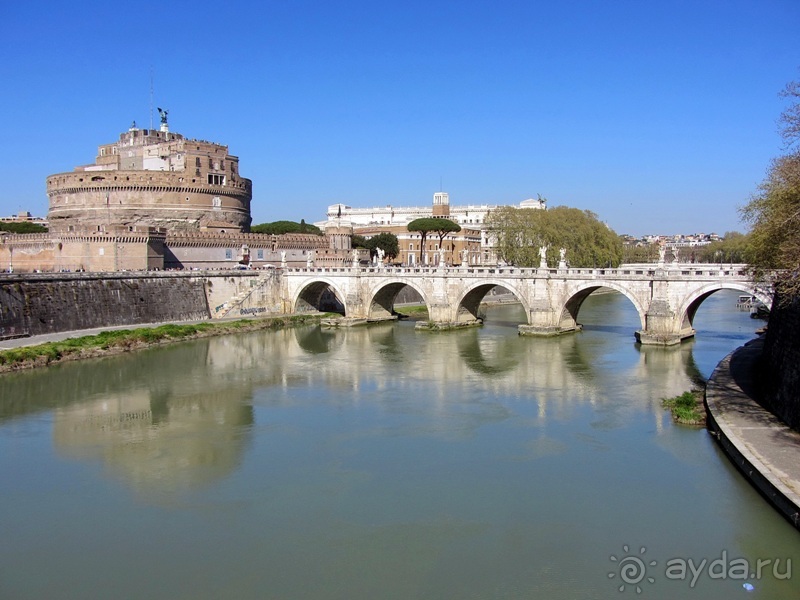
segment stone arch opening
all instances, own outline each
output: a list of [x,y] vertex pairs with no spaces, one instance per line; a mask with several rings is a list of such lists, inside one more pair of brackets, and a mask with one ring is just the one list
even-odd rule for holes
[[564,331],[568,331],[579,329],[578,316],[581,307],[587,298],[593,293],[602,288],[616,292],[630,300],[637,312],[640,322],[640,328],[644,330],[646,323],[644,310],[635,297],[622,287],[604,281],[604,285],[590,285],[575,292],[568,298],[561,312],[559,320],[559,328]]
[[300,291],[294,303],[294,308],[293,312],[299,313],[310,312],[330,312],[340,314],[344,316],[346,312],[345,304],[341,294],[333,285],[325,281],[314,281],[304,286]]
[[707,285],[700,289],[695,291],[686,298],[679,309],[677,314],[680,315],[681,323],[681,330],[694,330],[694,319],[698,309],[706,299],[715,293],[724,290],[737,291],[741,293],[753,296],[768,307],[771,307],[771,297],[765,291],[746,284],[732,283],[716,283]]
[[369,303],[367,314],[368,321],[380,321],[393,319],[397,317],[397,313],[394,308],[395,303],[399,297],[405,302],[412,302],[417,301],[425,304],[429,310],[429,305],[423,293],[416,286],[403,282],[398,281],[389,283],[378,288],[374,293]]
[[480,313],[480,306],[486,296],[493,290],[499,287],[502,292],[510,295],[522,304],[527,314],[528,312],[528,307],[521,294],[510,286],[495,282],[489,282],[475,285],[465,293],[458,305],[455,318],[455,323],[466,323],[484,320]]

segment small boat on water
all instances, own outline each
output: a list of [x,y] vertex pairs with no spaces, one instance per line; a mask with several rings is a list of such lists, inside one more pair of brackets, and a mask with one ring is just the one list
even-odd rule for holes
[[758,301],[756,297],[751,295],[739,295],[737,301],[736,306],[741,310],[747,310],[752,308]]
[[738,296],[736,306],[740,311],[749,310],[751,318],[763,319],[767,319],[769,315],[769,308],[755,296],[747,294]]

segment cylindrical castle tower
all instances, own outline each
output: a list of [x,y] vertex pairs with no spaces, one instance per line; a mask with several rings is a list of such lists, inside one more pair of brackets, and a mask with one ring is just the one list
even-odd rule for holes
[[252,182],[238,175],[238,157],[230,155],[226,146],[204,141],[185,139],[182,135],[169,132],[164,111],[161,130],[137,129],[135,124],[115,143],[100,146],[96,162],[92,165],[77,167],[74,172],[51,175],[47,179],[49,206],[48,218],[51,231],[60,232],[96,229],[110,225],[162,227],[171,230],[192,230],[207,227],[218,229],[228,227],[237,231],[249,232]]

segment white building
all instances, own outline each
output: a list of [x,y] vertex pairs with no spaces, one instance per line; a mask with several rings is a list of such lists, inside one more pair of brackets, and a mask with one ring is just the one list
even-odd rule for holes
[[[449,204],[449,195],[445,192],[436,192],[433,197],[433,204],[428,206],[400,207],[389,205],[381,207],[356,208],[340,203],[328,206],[327,221],[314,224],[322,228],[328,222],[342,220],[351,222],[354,232],[358,233],[359,229],[386,226],[405,226],[412,221],[419,218],[446,217],[462,226],[462,228],[477,229],[481,231],[482,260],[485,265],[497,262],[494,250],[494,241],[486,226],[486,218],[494,210],[509,205],[489,204],[453,206]],[[546,200],[530,198],[521,202],[515,207],[523,208],[546,209]]]

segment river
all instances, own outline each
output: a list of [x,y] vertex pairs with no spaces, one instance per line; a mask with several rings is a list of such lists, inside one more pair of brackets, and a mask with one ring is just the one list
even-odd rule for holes
[[[515,330],[523,315],[516,305],[488,309],[484,328],[441,333],[418,332],[411,321],[334,331],[310,327],[211,338],[0,377],[0,598],[7,600],[143,598],[155,599],[582,599],[639,596],[643,598],[797,598],[800,587],[800,535],[740,476],[705,430],[675,425],[659,401],[689,389],[764,324],[735,309],[736,294],[721,292],[704,301],[695,318],[697,337],[674,348],[639,347],[633,338],[639,322],[631,303],[617,293],[590,297],[579,312],[584,332],[550,339],[520,337]],[[758,560],[772,561],[753,574]]]

